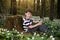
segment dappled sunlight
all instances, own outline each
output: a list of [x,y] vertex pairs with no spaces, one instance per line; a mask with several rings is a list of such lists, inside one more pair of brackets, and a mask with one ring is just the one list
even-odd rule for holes
[[[60,38],[60,13],[59,15],[60,11],[58,10],[56,10],[60,8],[56,8],[60,6],[56,5],[59,3],[58,0],[0,0],[0,40],[60,40],[59,36]],[[33,22],[34,20],[34,24],[32,21],[32,25],[33,27],[36,26],[35,24],[39,23],[47,27],[48,27],[49,30],[47,30],[44,32],[40,30],[39,32],[39,30],[35,32],[25,32],[23,26],[23,21],[24,23],[23,18],[26,18],[26,12],[27,14],[26,9],[31,9],[31,11],[29,10],[28,12],[32,14],[30,14],[28,15],[28,19],[29,21],[31,18]],[[29,15],[32,17],[29,19]]]

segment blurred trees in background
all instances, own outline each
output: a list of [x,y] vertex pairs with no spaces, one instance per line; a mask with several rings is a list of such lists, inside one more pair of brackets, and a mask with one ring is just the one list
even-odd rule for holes
[[16,5],[17,7],[16,0],[11,0],[11,5],[10,14],[15,15],[16,15],[17,11],[17,9]]
[[48,17],[52,16],[53,18],[57,18],[58,14],[57,16],[57,0],[0,0],[0,14],[7,15],[17,15],[15,14],[19,15],[23,15],[25,11],[27,8],[31,8],[33,11],[33,15],[37,16],[37,15],[41,17]]
[[57,13],[58,11],[57,16],[58,14],[57,18],[60,19],[60,0],[58,0],[57,7],[58,7],[57,10],[58,8]]
[[10,12],[11,5],[11,1],[9,0],[0,0],[0,15],[8,15]]

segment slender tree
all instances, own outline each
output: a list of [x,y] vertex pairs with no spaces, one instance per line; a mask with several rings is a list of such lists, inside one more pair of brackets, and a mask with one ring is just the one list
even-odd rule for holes
[[46,11],[46,9],[45,0],[41,0],[42,4],[41,9],[42,16],[45,17]]
[[41,16],[40,13],[40,0],[37,0],[37,14],[35,15]]
[[2,10],[1,12],[2,8],[2,0],[0,0],[0,13],[2,13]]
[[54,0],[50,0],[50,20],[53,20],[54,8]]
[[34,1],[34,12],[35,10],[35,0]]
[[17,11],[16,4],[16,0],[11,0],[11,8],[10,12],[12,15],[16,15]]
[[57,11],[57,18],[60,19],[60,0],[58,0],[58,3],[57,6],[58,4],[57,8],[58,6]]

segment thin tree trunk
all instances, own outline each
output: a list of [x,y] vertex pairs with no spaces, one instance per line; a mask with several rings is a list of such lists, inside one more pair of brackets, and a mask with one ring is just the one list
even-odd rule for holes
[[43,17],[45,17],[46,11],[45,6],[46,8],[45,1],[46,0],[40,0],[42,1],[42,5],[41,12]]
[[13,15],[16,15],[17,11],[16,4],[16,0],[11,0],[11,12],[9,12]]
[[57,18],[60,19],[60,1],[58,0],[58,4],[56,5],[58,5],[57,12]]
[[34,1],[34,13],[35,11],[35,0]]
[[50,20],[53,20],[54,8],[54,0],[50,0]]
[[2,0],[0,0],[0,13],[2,13],[2,10],[1,12],[2,8]]
[[40,13],[40,0],[37,0],[37,14],[35,15],[41,16]]

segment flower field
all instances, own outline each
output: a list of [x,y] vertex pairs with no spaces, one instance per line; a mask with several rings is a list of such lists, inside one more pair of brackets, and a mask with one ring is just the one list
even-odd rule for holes
[[50,20],[42,19],[43,23],[43,25],[48,26],[50,30],[50,32],[44,33],[42,32],[38,33],[36,32],[32,34],[26,33],[28,34],[24,34],[24,32],[20,32],[13,28],[10,32],[8,29],[0,28],[0,40],[60,40],[59,36],[60,38],[60,21],[55,20],[51,21]]

